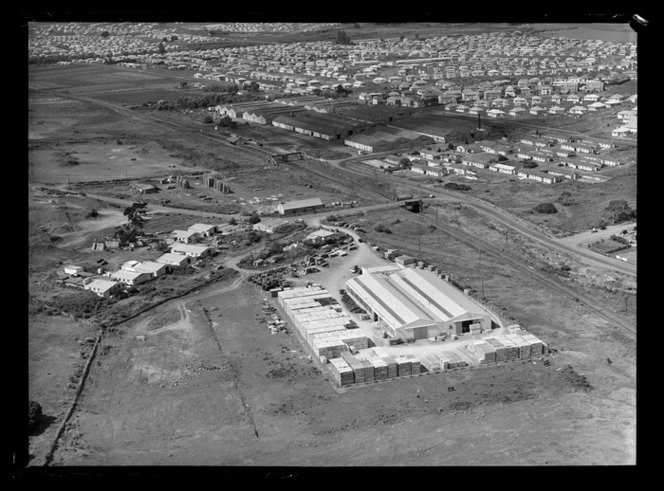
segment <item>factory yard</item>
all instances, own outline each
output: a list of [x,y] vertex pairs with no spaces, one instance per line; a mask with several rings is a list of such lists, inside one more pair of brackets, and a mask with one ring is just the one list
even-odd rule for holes
[[[601,355],[588,356],[581,340],[570,339],[546,367],[539,359],[487,368],[413,377],[351,389],[337,389],[325,378],[314,360],[308,359],[294,334],[271,335],[264,324],[259,323],[261,292],[246,284],[229,293],[183,304],[186,317],[175,324],[174,306],[167,305],[125,326],[104,340],[99,364],[95,364],[78,409],[55,456],[53,465],[261,465],[312,466],[513,465],[626,464],[634,462],[635,423],[630,409],[635,403],[626,353],[611,336],[591,340],[602,345]],[[598,357],[606,354],[622,362],[601,366]],[[171,324],[149,322],[161,316],[171,320]]]
[[[527,318],[537,335],[547,340],[556,353],[508,363],[397,378],[378,383],[341,387],[334,384],[325,366],[308,351],[289,322],[286,332],[270,334],[261,305],[277,302],[248,282],[220,282],[181,299],[171,301],[116,327],[103,338],[76,410],[50,464],[54,466],[149,465],[321,466],[506,465],[634,464],[635,424],[635,345],[618,332],[604,329],[591,316],[574,307],[555,315],[556,331],[545,328],[545,319]],[[61,388],[66,381],[52,379],[56,362],[62,364],[74,338],[86,336],[74,322],[64,319],[60,323],[71,327],[51,331],[52,323],[32,323],[33,355],[39,362],[35,380],[49,380]],[[330,259],[330,267],[294,280],[295,286],[311,280],[334,292],[351,276],[349,265],[381,266],[388,264],[364,243],[344,257]],[[37,456],[55,430],[55,424],[32,439],[32,453]],[[424,341],[393,348],[415,353],[446,345]],[[60,392],[46,412],[59,420],[66,408]],[[379,342],[377,334],[354,313],[351,317]],[[48,336],[50,349],[44,350],[43,337]]]

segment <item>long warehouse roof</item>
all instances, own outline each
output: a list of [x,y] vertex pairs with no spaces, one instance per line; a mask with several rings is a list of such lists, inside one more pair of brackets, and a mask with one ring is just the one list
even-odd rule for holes
[[411,327],[480,316],[492,316],[488,311],[448,283],[442,280],[433,272],[408,268],[382,273],[365,273],[348,281],[346,285],[369,303],[389,323],[398,327]]

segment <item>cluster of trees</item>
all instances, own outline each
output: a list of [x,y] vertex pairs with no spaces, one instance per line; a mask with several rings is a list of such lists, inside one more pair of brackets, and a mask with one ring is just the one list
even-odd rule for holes
[[352,90],[345,88],[339,85],[333,89],[323,89],[317,88],[312,90],[312,93],[317,96],[325,97],[333,99],[336,99],[340,97],[346,97],[353,92]]
[[147,210],[147,203],[143,202],[135,202],[123,211],[124,217],[125,215],[129,221],[116,229],[114,236],[119,240],[121,246],[134,242],[141,233],[145,222],[144,214]]
[[28,410],[29,410],[28,421],[28,430],[31,431],[35,429],[41,419],[43,414],[41,405],[37,402],[33,400],[30,400]]
[[158,110],[183,110],[204,109],[221,104],[251,101],[261,99],[260,95],[255,92],[240,96],[235,93],[219,92],[214,92],[209,94],[198,96],[188,96],[178,98],[172,101],[168,100],[161,100],[156,103],[152,102],[143,104],[144,107],[153,107]]
[[622,223],[620,222],[635,220],[636,218],[636,210],[632,209],[628,204],[626,200],[619,199],[610,201],[608,205],[605,210],[611,214],[614,223]]
[[547,203],[549,202],[545,203],[541,203],[537,205],[532,210],[538,213],[549,214],[557,213],[558,211],[556,207],[553,203]]
[[563,191],[559,197],[558,200],[563,206],[568,206],[576,204],[576,202],[572,195],[569,191]]
[[529,169],[538,167],[538,164],[535,162],[530,160],[526,160],[521,162],[523,168]]
[[352,40],[348,34],[343,30],[339,30],[341,31],[338,31],[335,39],[335,44],[348,45],[352,45],[354,44]]
[[380,233],[391,234],[392,234],[392,231],[385,225],[381,223],[376,223],[378,224],[374,225],[373,230]]
[[444,184],[444,187],[451,190],[460,191],[470,191],[472,188],[468,185],[451,182]]

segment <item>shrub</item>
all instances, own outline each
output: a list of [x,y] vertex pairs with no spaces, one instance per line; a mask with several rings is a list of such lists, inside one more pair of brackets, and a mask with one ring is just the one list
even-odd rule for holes
[[445,188],[457,191],[469,191],[473,188],[465,184],[453,183],[455,182],[449,182],[451,183],[446,183],[444,186]]
[[381,223],[377,223],[379,224],[374,225],[373,230],[377,232],[388,234],[391,234],[392,232],[388,227]]
[[41,419],[42,415],[42,408],[40,404],[36,401],[30,400],[28,410],[29,410],[28,421],[28,428],[31,432],[38,424]]
[[533,208],[533,212],[534,211],[538,213],[551,214],[559,212],[553,203],[540,203]]
[[532,161],[523,161],[522,163],[522,167],[527,169],[534,168],[538,167],[538,164],[536,162]]

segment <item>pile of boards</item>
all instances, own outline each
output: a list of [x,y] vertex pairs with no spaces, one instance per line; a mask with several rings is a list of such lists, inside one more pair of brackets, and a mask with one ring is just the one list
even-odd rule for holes
[[305,287],[300,287],[287,289],[277,292],[278,303],[282,306],[292,323],[317,357],[324,357],[328,359],[338,358],[342,352],[351,349],[365,349],[368,345],[368,338],[358,329],[352,329],[353,325],[349,315],[344,312],[327,290],[315,285]]
[[398,377],[408,376],[420,373],[420,360],[413,355],[402,355],[395,357],[390,356],[383,349],[378,348],[365,349],[357,351],[353,354],[349,351],[342,351],[339,358],[333,358],[329,360],[330,369],[338,385],[346,385],[364,383],[385,380]]

